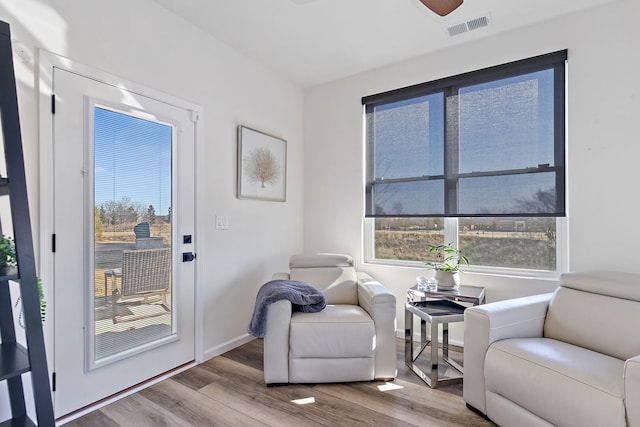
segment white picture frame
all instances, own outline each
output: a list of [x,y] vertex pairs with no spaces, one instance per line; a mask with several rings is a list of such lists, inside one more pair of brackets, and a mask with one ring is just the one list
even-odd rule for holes
[[240,125],[238,129],[237,188],[237,198],[284,202],[286,201],[286,178],[287,140],[253,129]]

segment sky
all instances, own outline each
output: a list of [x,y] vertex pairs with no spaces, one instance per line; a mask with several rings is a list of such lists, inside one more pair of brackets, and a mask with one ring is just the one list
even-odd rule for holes
[[132,202],[141,204],[146,208],[152,204],[157,215],[167,215],[171,202],[171,162],[172,126],[135,117],[103,108],[95,107],[94,132],[95,202],[98,207],[104,202],[113,201],[118,202],[127,196]]

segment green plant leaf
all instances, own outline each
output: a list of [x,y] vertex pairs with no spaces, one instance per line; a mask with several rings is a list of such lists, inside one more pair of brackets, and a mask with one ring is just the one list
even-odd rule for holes
[[470,265],[469,257],[463,255],[461,250],[454,247],[452,242],[445,245],[429,245],[428,248],[429,253],[437,253],[437,258],[442,260],[442,262],[430,262],[432,261],[424,262],[426,266],[432,269],[443,271],[450,271],[448,272],[460,271],[460,264]]

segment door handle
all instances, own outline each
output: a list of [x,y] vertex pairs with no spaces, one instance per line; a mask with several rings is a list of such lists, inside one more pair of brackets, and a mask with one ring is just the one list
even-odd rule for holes
[[182,262],[191,262],[196,258],[196,254],[195,254],[191,252],[186,252],[182,253]]

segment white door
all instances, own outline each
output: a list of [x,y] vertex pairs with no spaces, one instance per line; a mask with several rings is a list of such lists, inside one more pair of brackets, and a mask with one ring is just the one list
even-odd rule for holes
[[54,331],[55,413],[59,417],[194,360],[194,263],[189,255],[194,249],[194,124],[191,111],[65,70],[53,68],[53,87],[55,102],[53,147],[54,169]]

